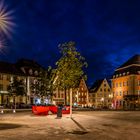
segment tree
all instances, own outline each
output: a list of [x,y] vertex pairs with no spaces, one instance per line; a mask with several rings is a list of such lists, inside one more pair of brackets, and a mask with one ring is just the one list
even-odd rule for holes
[[16,77],[18,76],[14,76],[13,79],[13,81],[11,81],[9,87],[8,85],[8,89],[9,95],[13,97],[14,104],[15,106],[15,110],[16,108],[16,96],[21,96],[26,95],[26,90],[25,92],[26,87],[24,83],[23,79],[20,79]]
[[86,75],[84,75],[83,67],[87,67],[87,63],[85,62],[85,58],[81,56],[79,52],[77,51],[75,46],[75,42],[69,41],[71,42],[69,42],[59,45],[60,52],[62,56],[61,57],[56,63],[57,67],[57,86],[62,89],[66,89],[70,90],[70,106],[71,110],[70,112],[72,117],[72,92],[74,88],[77,88],[78,83],[79,85],[79,80]]
[[53,80],[54,70],[49,66],[47,70],[43,69],[40,70],[39,77],[37,77],[37,79],[33,82],[35,83],[32,83],[31,87],[34,91],[36,96],[40,97],[42,99],[43,96],[48,97],[46,98],[52,100],[53,90]]

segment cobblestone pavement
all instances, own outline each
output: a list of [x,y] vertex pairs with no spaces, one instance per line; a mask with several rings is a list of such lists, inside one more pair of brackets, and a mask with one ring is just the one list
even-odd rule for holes
[[69,116],[70,115],[65,115],[60,119],[56,118],[56,115],[42,116],[36,116],[29,112],[24,112],[13,114],[0,114],[0,140],[59,140],[57,139],[66,140],[139,140],[140,138],[140,112],[138,111],[127,112],[119,111],[83,111],[80,112],[76,111],[73,115],[73,116],[72,120]]

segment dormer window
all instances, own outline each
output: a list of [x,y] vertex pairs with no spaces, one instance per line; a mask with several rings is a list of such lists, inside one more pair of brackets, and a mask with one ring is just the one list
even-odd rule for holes
[[24,68],[25,67],[21,67],[22,72],[25,74],[26,72]]
[[127,72],[127,76],[129,73],[130,72]]
[[33,73],[32,69],[30,69],[29,72],[30,75],[34,74]]
[[36,77],[38,75],[38,71],[36,71],[34,73]]

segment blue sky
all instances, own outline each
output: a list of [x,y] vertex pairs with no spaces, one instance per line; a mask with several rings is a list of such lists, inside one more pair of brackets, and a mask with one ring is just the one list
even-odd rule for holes
[[75,41],[78,50],[86,59],[88,63],[88,67],[86,71],[88,78],[88,84],[90,85],[97,79],[106,77],[108,78],[112,75],[114,70],[131,57],[136,54],[140,54],[140,0],[131,1],[133,0],[5,0],[4,2],[7,7],[7,11],[10,10],[14,10],[13,16],[13,20],[16,24],[16,26],[11,34],[11,38],[5,37],[6,42],[6,46],[1,50],[0,59],[5,61],[14,62],[18,59],[22,58],[26,58],[35,60],[44,66],[54,66],[56,61],[58,60],[60,56],[58,48],[58,45],[67,41]]

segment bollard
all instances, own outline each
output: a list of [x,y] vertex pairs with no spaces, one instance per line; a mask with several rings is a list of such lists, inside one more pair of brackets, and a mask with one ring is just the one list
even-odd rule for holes
[[13,113],[16,113],[16,111],[17,110],[13,109]]
[[3,112],[5,111],[1,110],[1,114],[5,113]]

